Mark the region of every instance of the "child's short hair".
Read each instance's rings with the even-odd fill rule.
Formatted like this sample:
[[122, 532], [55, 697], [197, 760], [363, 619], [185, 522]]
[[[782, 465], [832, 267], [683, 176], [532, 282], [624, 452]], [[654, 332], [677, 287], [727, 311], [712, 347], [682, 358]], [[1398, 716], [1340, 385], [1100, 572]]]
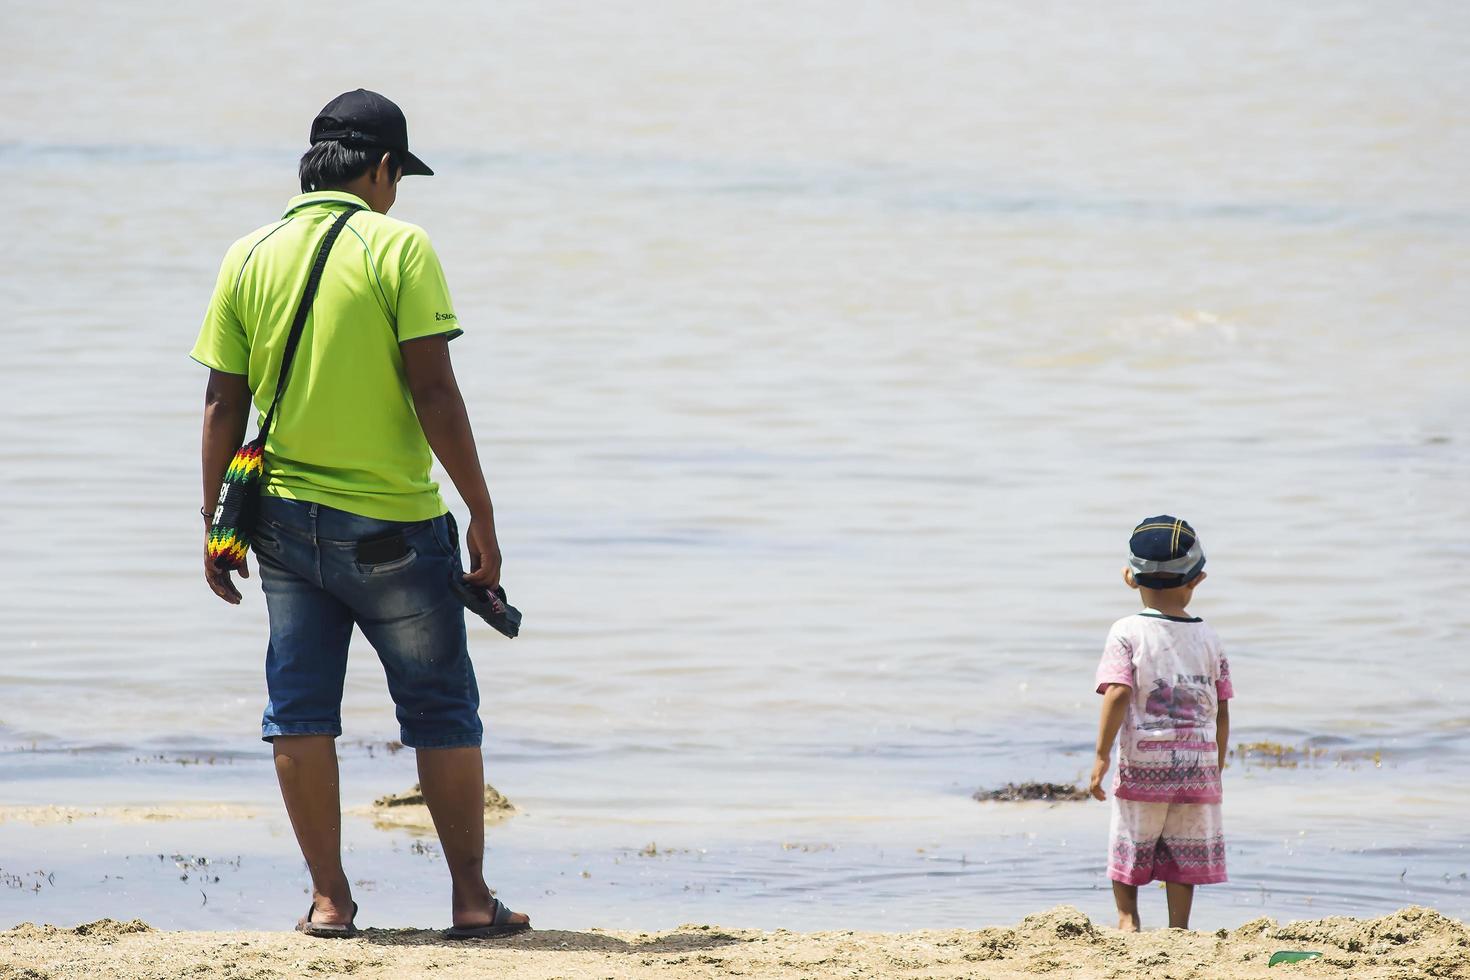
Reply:
[[1193, 580], [1205, 566], [1205, 557], [1194, 529], [1186, 521], [1168, 515], [1146, 518], [1136, 526], [1129, 542], [1130, 558], [1129, 565], [1136, 583], [1142, 588], [1157, 589], [1177, 588]]

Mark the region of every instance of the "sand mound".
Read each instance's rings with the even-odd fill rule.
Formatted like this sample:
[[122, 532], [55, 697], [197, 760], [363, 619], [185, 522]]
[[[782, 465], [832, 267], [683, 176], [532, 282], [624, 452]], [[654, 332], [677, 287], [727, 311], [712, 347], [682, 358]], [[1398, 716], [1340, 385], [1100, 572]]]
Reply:
[[[420, 784], [415, 783], [410, 790], [402, 793], [384, 795], [376, 799], [372, 805], [376, 808], [388, 808], [405, 806], [426, 805]], [[484, 805], [487, 810], [502, 811], [514, 811], [515, 807], [508, 799], [491, 785], [487, 783], [484, 788]]]
[[1016, 931], [1025, 934], [1030, 938], [1049, 937], [1071, 941], [1096, 942], [1102, 939], [1101, 933], [1084, 913], [1072, 906], [1058, 906], [1046, 912], [1025, 917]]
[[28, 967], [8, 967], [0, 964], [0, 980], [54, 980], [54, 975], [50, 973], [41, 971]]
[[1335, 917], [1312, 922], [1297, 922], [1267, 930], [1269, 937], [1320, 947], [1328, 944], [1346, 952], [1388, 953], [1397, 947], [1431, 945], [1463, 949], [1470, 965], [1470, 927], [1431, 909], [1414, 906], [1378, 919], [1365, 921], [1346, 917]]
[[148, 923], [137, 919], [126, 922], [105, 918], [68, 929], [50, 925], [39, 925], [29, 922], [23, 922], [0, 934], [8, 941], [51, 938], [65, 935], [84, 936], [102, 940], [114, 939], [120, 936], [155, 931]]
[[[400, 793], [388, 794], [377, 798], [371, 806], [357, 808], [348, 812], [369, 818], [377, 830], [406, 831], [412, 836], [426, 838], [434, 836], [435, 830], [419, 784], [414, 784], [410, 790]], [[484, 790], [484, 811], [487, 824], [500, 821], [516, 813], [517, 809], [508, 799], [490, 784], [486, 784]]]
[[101, 939], [115, 939], [121, 936], [155, 931], [144, 921], [136, 919], [125, 922], [104, 918], [93, 922], [79, 925], [70, 930], [73, 934]]

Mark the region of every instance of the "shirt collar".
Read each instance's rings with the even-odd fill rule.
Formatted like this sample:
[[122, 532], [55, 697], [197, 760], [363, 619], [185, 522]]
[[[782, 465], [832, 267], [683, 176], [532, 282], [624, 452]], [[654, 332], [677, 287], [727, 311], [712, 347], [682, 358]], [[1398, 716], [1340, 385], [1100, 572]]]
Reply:
[[1140, 611], [1137, 615], [1147, 618], [1161, 619], [1174, 622], [1191, 623], [1198, 623], [1204, 621], [1199, 617], [1178, 617], [1162, 613], [1150, 607]]
[[291, 198], [283, 217], [288, 216], [298, 209], [308, 206], [327, 203], [353, 204], [364, 209], [369, 209], [368, 204], [362, 199], [348, 192], [337, 190], [322, 190], [300, 194]]

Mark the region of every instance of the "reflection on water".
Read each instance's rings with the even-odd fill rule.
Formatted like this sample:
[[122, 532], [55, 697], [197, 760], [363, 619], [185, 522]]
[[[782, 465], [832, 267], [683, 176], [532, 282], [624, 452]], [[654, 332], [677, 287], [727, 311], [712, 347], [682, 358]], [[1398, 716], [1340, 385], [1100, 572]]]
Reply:
[[[494, 782], [530, 811], [504, 829], [505, 873], [520, 890], [546, 889], [545, 868], [577, 877], [550, 902], [568, 924], [668, 924], [695, 917], [768, 925], [961, 924], [1066, 900], [1105, 911], [1100, 810], [1047, 810], [1021, 821], [968, 800], [975, 787], [1081, 777], [1095, 720], [1090, 678], [1107, 625], [1134, 601], [1117, 581], [1127, 530], [1144, 513], [1182, 512], [1200, 529], [1212, 566], [1196, 607], [1225, 637], [1237, 682], [1236, 736], [1375, 764], [1236, 769], [1227, 774], [1232, 876], [1204, 916], [1386, 910], [1413, 898], [1464, 915], [1467, 860], [1452, 813], [1466, 786], [1467, 475], [1466, 161], [1464, 11], [1451, 3], [1391, 14], [1318, 3], [1177, 13], [1150, 8], [991, 11], [875, 5], [660, 10], [539, 3], [456, 9], [404, 23], [392, 49], [433, 50], [445, 34], [478, 38], [492, 53], [368, 79], [408, 108], [416, 144], [441, 176], [405, 182], [396, 214], [428, 227], [442, 253], [467, 333], [453, 348], [498, 502], [508, 584], [528, 623], [515, 643], [474, 630]], [[72, 4], [26, 11], [2, 39], [0, 147], [13, 232], [0, 241], [8, 349], [0, 365], [0, 684], [0, 803], [213, 799], [274, 802], [255, 727], [261, 706], [262, 602], [226, 610], [198, 582], [195, 454], [202, 371], [185, 357], [226, 244], [283, 206], [306, 119], [389, 42], [334, 23], [343, 51], [309, 49], [307, 36], [175, 10], [123, 28], [110, 9], [58, 31]], [[396, 736], [375, 659], [356, 651], [343, 716], [354, 738]], [[405, 758], [359, 758], [349, 746], [348, 794], [360, 802], [401, 787]], [[654, 840], [675, 849], [614, 887], [578, 861], [609, 862]], [[294, 869], [288, 838], [261, 834], [256, 856]], [[30, 916], [34, 893], [0, 891], [0, 921]], [[71, 843], [44, 827], [7, 840], [47, 852]], [[180, 92], [232, 110], [180, 112]], [[269, 926], [251, 896], [231, 915]], [[181, 53], [208, 49], [209, 72]]]

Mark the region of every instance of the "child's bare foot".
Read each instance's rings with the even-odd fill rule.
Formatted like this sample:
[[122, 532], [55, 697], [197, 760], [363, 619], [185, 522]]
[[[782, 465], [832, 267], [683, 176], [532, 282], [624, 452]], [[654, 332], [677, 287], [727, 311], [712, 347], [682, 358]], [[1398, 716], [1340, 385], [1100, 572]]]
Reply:
[[1136, 933], [1140, 931], [1141, 927], [1139, 916], [1135, 913], [1131, 914], [1120, 914], [1118, 929], [1123, 932]]

